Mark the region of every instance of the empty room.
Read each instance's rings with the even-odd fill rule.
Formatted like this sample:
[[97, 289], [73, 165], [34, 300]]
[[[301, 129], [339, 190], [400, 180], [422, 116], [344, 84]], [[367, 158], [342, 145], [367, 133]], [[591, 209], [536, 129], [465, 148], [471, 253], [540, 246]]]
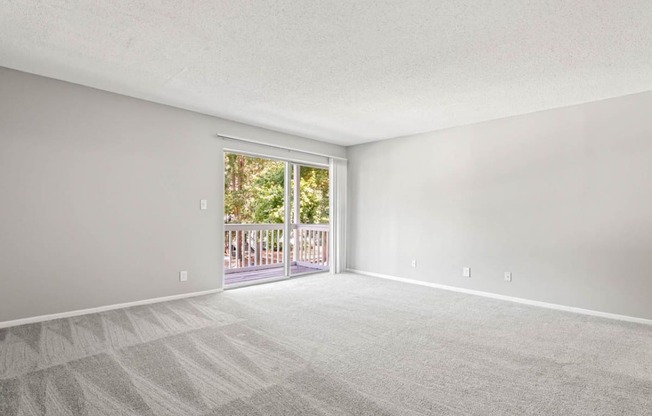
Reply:
[[75, 0], [4, 0], [0, 5], [0, 416], [283, 416], [290, 415], [447, 416], [652, 416], [652, 3], [648, 0], [305, 1]]

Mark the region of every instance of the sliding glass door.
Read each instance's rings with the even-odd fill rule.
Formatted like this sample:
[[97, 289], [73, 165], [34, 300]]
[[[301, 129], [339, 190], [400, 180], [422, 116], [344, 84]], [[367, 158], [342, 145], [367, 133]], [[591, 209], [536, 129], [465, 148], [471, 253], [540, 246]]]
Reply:
[[224, 265], [225, 287], [235, 287], [283, 279], [303, 274], [328, 270], [329, 224], [329, 170], [324, 168], [231, 152], [226, 152], [224, 156], [225, 174], [224, 199]]
[[293, 207], [292, 214], [293, 266], [291, 270], [291, 275], [297, 275], [327, 270], [329, 266], [329, 236], [330, 228], [329, 221], [330, 215], [329, 192], [329, 170], [324, 168], [293, 164]]

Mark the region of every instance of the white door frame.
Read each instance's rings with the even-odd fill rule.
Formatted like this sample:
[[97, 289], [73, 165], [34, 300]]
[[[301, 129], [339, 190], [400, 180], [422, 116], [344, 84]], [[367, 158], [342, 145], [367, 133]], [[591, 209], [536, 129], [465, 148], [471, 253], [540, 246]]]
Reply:
[[[291, 214], [293, 208], [291, 203], [292, 187], [291, 182], [293, 175], [292, 165], [324, 168], [329, 170], [329, 219], [330, 227], [329, 250], [329, 273], [334, 274], [344, 272], [346, 267], [345, 262], [344, 244], [346, 205], [346, 160], [329, 157], [328, 165], [305, 160], [298, 158], [282, 158], [258, 151], [242, 150], [236, 147], [222, 147], [222, 162], [226, 153], [232, 153], [281, 161], [285, 163], [284, 182], [284, 236], [283, 240], [284, 250], [284, 279], [291, 277], [291, 258], [289, 249], [292, 231]], [[222, 184], [222, 201], [220, 212], [221, 223], [223, 228], [224, 208], [224, 184]], [[224, 287], [225, 279], [224, 267], [222, 261], [222, 287]]]

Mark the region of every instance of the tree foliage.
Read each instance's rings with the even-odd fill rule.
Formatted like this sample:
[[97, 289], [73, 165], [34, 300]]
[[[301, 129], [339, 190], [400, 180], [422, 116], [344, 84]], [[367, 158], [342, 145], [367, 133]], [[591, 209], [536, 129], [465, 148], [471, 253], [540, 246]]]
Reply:
[[300, 175], [301, 179], [300, 186], [300, 222], [307, 224], [327, 224], [329, 220], [329, 173], [327, 169], [323, 169], [303, 166], [300, 169]]
[[[284, 162], [252, 157], [238, 154], [226, 153], [225, 158], [225, 221], [236, 223], [282, 223], [284, 219]], [[328, 170], [312, 167], [300, 166], [300, 223], [323, 224], [329, 222], [329, 185]]]

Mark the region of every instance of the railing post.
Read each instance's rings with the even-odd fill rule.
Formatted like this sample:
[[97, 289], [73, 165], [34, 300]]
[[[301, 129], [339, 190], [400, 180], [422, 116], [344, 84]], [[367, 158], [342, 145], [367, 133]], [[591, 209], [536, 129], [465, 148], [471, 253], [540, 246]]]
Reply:
[[237, 230], [235, 231], [235, 235], [236, 259], [236, 268], [238, 267], [242, 267], [241, 244], [241, 233]]
[[256, 264], [261, 266], [262, 262], [262, 245], [263, 247], [262, 241], [262, 237], [263, 231], [261, 230], [257, 230], [256, 232], [255, 230], [257, 244], [256, 245]]
[[323, 259], [323, 264], [324, 266], [328, 266], [328, 256], [329, 238], [329, 234], [326, 230], [326, 232], [324, 232], [325, 239], [324, 237], [325, 242], [323, 244], [323, 254], [324, 252]]

